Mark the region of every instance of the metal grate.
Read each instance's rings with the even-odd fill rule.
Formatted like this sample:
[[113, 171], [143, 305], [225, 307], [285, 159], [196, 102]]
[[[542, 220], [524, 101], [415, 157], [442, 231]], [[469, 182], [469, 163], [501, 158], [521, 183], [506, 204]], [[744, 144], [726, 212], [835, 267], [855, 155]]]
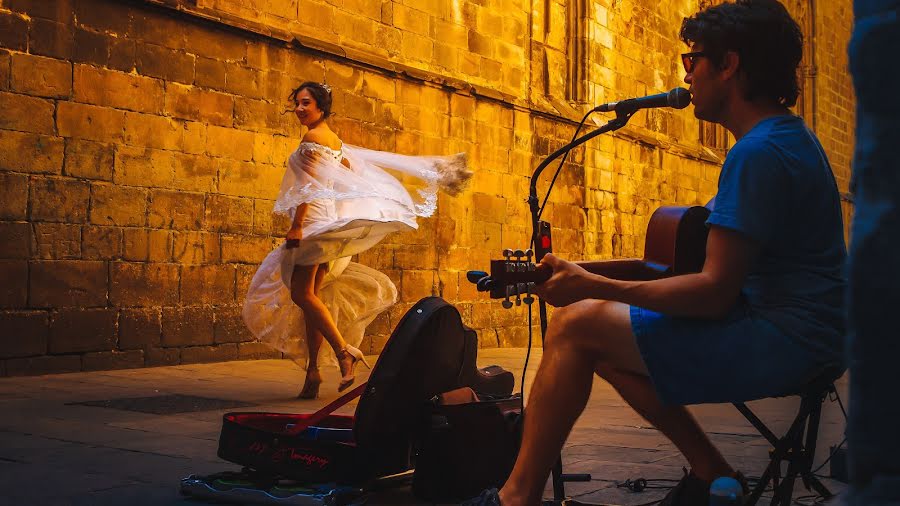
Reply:
[[257, 404], [240, 401], [210, 398], [178, 394], [133, 398], [126, 398], [68, 403], [68, 405], [80, 405], [123, 410], [162, 415], [225, 409], [250, 407]]

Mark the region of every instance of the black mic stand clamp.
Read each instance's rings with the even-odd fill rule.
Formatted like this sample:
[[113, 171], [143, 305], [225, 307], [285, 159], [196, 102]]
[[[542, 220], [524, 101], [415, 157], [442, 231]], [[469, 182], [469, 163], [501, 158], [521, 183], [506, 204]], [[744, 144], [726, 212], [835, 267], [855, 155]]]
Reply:
[[[539, 203], [536, 186], [537, 180], [542, 172], [552, 161], [591, 139], [604, 133], [617, 130], [625, 126], [637, 109], [626, 108], [621, 111], [617, 111], [617, 117], [611, 120], [601, 127], [576, 139], [551, 154], [537, 167], [532, 175], [530, 183], [530, 191], [528, 201], [531, 212], [532, 228], [532, 242], [535, 253], [535, 262], [540, 262], [544, 255], [552, 251], [551, 227], [549, 222], [540, 220], [541, 209]], [[563, 474], [561, 453], [552, 470], [552, 479], [554, 495], [554, 502], [562, 503], [566, 498], [565, 487], [565, 482], [585, 482], [591, 480], [591, 474]], [[546, 303], [543, 299], [539, 299], [539, 309], [542, 346], [546, 335], [547, 323], [547, 310]], [[551, 187], [546, 190], [548, 196], [552, 188], [552, 182]]]

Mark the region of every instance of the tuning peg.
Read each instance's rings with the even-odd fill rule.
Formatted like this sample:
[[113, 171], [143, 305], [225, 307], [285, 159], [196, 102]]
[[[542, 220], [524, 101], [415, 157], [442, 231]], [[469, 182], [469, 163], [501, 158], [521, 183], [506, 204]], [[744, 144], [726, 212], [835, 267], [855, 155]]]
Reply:
[[472, 283], [476, 284], [482, 279], [488, 275], [488, 273], [484, 271], [472, 270], [466, 273], [467, 280]]
[[507, 260], [513, 255], [513, 251], [510, 249], [504, 249], [502, 253], [503, 255]]
[[508, 299], [504, 299], [501, 304], [504, 309], [509, 309], [513, 306], [512, 302]]
[[525, 256], [525, 255], [524, 251], [520, 249], [516, 249], [513, 253], [517, 258], [518, 259], [520, 259]]
[[479, 280], [476, 285], [477, 290], [481, 292], [488, 291], [492, 290], [493, 284], [493, 279], [489, 276], [485, 276]]
[[523, 300], [524, 304], [530, 305], [534, 302], [534, 298], [531, 294], [531, 289], [533, 288], [534, 284], [533, 282], [529, 282], [525, 284], [526, 286], [526, 296]]

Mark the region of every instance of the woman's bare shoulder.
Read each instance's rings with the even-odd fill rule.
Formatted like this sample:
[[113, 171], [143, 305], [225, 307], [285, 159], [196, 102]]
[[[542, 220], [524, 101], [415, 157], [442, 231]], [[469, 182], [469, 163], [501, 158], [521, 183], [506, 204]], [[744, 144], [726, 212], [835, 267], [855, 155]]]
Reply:
[[326, 132], [315, 129], [308, 131], [301, 140], [301, 143], [309, 142], [321, 145], [336, 151], [341, 148], [342, 144], [339, 138], [333, 132]]

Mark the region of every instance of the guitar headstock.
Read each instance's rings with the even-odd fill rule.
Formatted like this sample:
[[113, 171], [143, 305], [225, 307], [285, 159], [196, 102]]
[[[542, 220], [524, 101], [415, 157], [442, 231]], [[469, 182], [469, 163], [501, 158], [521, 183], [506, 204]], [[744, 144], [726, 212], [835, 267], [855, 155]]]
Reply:
[[488, 291], [493, 299], [504, 299], [502, 304], [504, 308], [510, 308], [514, 305], [520, 305], [524, 302], [527, 306], [535, 302], [532, 294], [534, 285], [549, 278], [549, 273], [544, 269], [538, 269], [536, 264], [532, 262], [533, 250], [517, 250], [505, 249], [503, 253], [504, 259], [490, 261], [490, 274], [479, 271], [469, 271], [468, 276], [469, 280], [477, 284], [479, 291]]

